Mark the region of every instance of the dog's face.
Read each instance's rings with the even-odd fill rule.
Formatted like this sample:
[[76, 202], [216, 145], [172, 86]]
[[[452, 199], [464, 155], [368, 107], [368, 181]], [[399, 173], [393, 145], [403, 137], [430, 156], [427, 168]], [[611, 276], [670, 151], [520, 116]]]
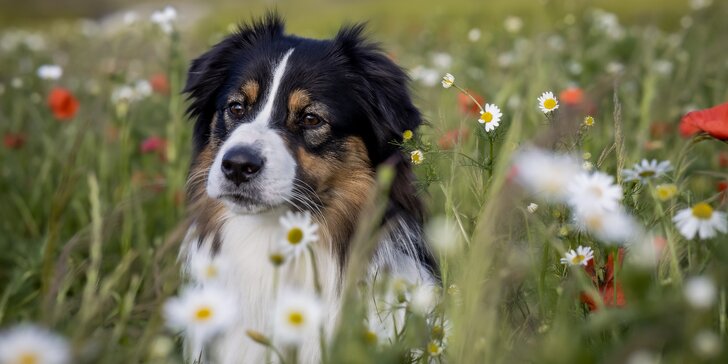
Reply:
[[280, 18], [270, 16], [263, 20], [241, 28], [192, 63], [185, 91], [191, 98], [190, 114], [197, 118], [194, 133], [195, 148], [189, 188], [191, 199], [200, 198], [202, 191], [213, 200], [222, 202], [230, 211], [241, 214], [258, 213], [284, 204], [319, 212], [328, 205], [356, 200], [358, 204], [372, 186], [374, 167], [398, 152], [392, 141], [400, 141], [403, 130], [416, 128], [421, 122], [420, 114], [413, 105], [406, 86], [407, 76], [376, 47], [363, 41], [360, 27], [344, 28], [333, 40], [314, 40], [285, 35]]

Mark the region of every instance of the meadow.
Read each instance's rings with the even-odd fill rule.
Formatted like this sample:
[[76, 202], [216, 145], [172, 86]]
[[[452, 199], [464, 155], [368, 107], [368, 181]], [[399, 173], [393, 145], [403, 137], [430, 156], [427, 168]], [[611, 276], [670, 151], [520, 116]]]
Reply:
[[[604, 363], [707, 363], [728, 361], [728, 235], [725, 230], [728, 205], [728, 107], [702, 111], [728, 102], [728, 4], [722, 1], [500, 1], [487, 5], [461, 0], [445, 3], [339, 2], [316, 0], [306, 4], [280, 3], [277, 10], [288, 19], [288, 32], [311, 37], [331, 37], [342, 23], [369, 20], [369, 33], [411, 75], [416, 101], [429, 123], [405, 135], [401, 151], [412, 160], [429, 214], [428, 233], [441, 265], [442, 289], [423, 295], [416, 287], [389, 285], [407, 315], [406, 325], [393, 334], [366, 327], [353, 280], [347, 283], [347, 300], [338, 331], [327, 345], [327, 363]], [[182, 90], [189, 61], [233, 29], [233, 22], [261, 14], [270, 4], [259, 1], [246, 7], [223, 1], [214, 5], [179, 4], [175, 15], [159, 6], [120, 12], [101, 21], [63, 17], [0, 28], [0, 245], [0, 364], [13, 363], [20, 340], [8, 345], [18, 325], [27, 323], [46, 328], [58, 336], [35, 333], [24, 341], [39, 358], [23, 363], [175, 363], [183, 361], [179, 332], [165, 322], [163, 305], [184, 286], [177, 259], [186, 214], [184, 190], [189, 164], [191, 129]], [[367, 219], [356, 234], [361, 254], [366, 253], [377, 225]], [[435, 303], [433, 312], [417, 310], [419, 299]], [[708, 224], [691, 234], [689, 227], [693, 220]], [[381, 190], [386, 192], [388, 170], [379, 178]]]

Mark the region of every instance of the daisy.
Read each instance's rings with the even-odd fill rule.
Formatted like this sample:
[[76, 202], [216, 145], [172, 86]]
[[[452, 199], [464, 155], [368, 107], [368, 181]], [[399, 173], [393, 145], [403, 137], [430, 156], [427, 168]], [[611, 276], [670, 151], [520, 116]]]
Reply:
[[283, 344], [290, 345], [295, 345], [299, 344], [306, 338], [312, 335], [318, 335], [318, 333], [322, 318], [321, 304], [316, 297], [303, 292], [290, 290], [284, 290], [279, 297], [274, 310], [275, 335]]
[[224, 272], [229, 268], [229, 262], [222, 256], [218, 254], [214, 255], [207, 248], [206, 251], [190, 254], [190, 272], [193, 279], [199, 283], [207, 283], [216, 281], [220, 276], [224, 276]]
[[626, 243], [632, 241], [640, 236], [641, 232], [638, 224], [634, 218], [620, 209], [613, 211], [608, 211], [600, 209], [584, 210], [586, 209], [579, 209], [574, 211], [573, 221], [579, 231], [590, 233], [603, 242], [608, 243]]
[[167, 325], [173, 329], [183, 331], [190, 341], [193, 357], [199, 357], [205, 343], [222, 331], [228, 328], [233, 323], [237, 313], [235, 300], [224, 291], [214, 286], [187, 287], [179, 296], [168, 299], [164, 305], [164, 315]]
[[715, 284], [711, 278], [704, 276], [698, 276], [687, 279], [684, 286], [684, 296], [688, 303], [693, 307], [697, 309], [706, 309], [711, 307], [715, 303], [717, 296], [717, 290]]
[[531, 202], [527, 207], [527, 211], [532, 214], [536, 212], [539, 206], [538, 205], [538, 204]]
[[412, 130], [405, 130], [403, 133], [403, 140], [407, 141], [408, 140], [412, 139], [413, 135], [413, 134]]
[[451, 322], [447, 319], [440, 316], [436, 316], [432, 318], [427, 320], [428, 325], [430, 328], [430, 335], [433, 340], [440, 342], [444, 347], [448, 342], [452, 335], [452, 326]]
[[414, 289], [413, 288], [409, 307], [412, 311], [423, 316], [428, 314], [432, 309], [435, 306], [437, 298], [434, 286], [428, 285], [417, 285]]
[[640, 163], [636, 163], [633, 167], [633, 169], [627, 169], [622, 171], [625, 181], [638, 181], [643, 184], [648, 182], [651, 179], [656, 179], [661, 177], [673, 169], [672, 168], [670, 161], [662, 161], [658, 163], [655, 159], [650, 161], [643, 159]]
[[392, 342], [394, 338], [393, 335], [394, 330], [387, 327], [387, 323], [385, 319], [386, 315], [380, 317], [377, 313], [372, 313], [367, 318], [365, 323], [364, 338], [367, 343], [374, 345], [384, 345]]
[[658, 199], [662, 201], [666, 201], [671, 199], [677, 194], [678, 190], [677, 186], [674, 184], [660, 184], [655, 187], [655, 193]]
[[430, 357], [436, 357], [442, 354], [443, 350], [443, 349], [442, 345], [441, 345], [435, 341], [430, 341], [427, 346], [427, 352]]
[[547, 114], [557, 109], [558, 109], [559, 105], [557, 100], [554, 95], [551, 91], [545, 92], [538, 98], [539, 107], [543, 113]]
[[46, 80], [57, 80], [61, 77], [63, 73], [63, 69], [58, 65], [41, 65], [37, 70], [37, 74], [39, 78]]
[[16, 363], [23, 364], [27, 363], [38, 364], [64, 364], [70, 362], [70, 349], [68, 344], [65, 339], [43, 328], [29, 324], [21, 324], [0, 333], [0, 363]]
[[590, 127], [594, 125], [595, 121], [593, 117], [592, 116], [588, 116], [586, 117], [585, 118], [583, 124], [586, 126]]
[[171, 6], [166, 6], [164, 9], [153, 12], [150, 17], [151, 22], [159, 26], [161, 30], [165, 33], [170, 34], [174, 30], [173, 24], [177, 16], [177, 12], [175, 8]]
[[581, 167], [577, 159], [568, 155], [556, 154], [533, 148], [529, 148], [517, 153], [514, 159], [514, 171], [516, 180], [523, 186], [531, 192], [548, 201], [557, 202], [564, 202], [568, 196], [567, 187], [569, 183], [576, 175], [580, 173]]
[[478, 122], [485, 125], [485, 131], [488, 132], [493, 130], [499, 126], [499, 122], [502, 116], [500, 109], [496, 105], [492, 104], [486, 104], [484, 110], [482, 111]]
[[709, 239], [716, 236], [716, 230], [725, 234], [728, 230], [728, 223], [725, 212], [714, 211], [709, 204], [700, 202], [689, 208], [684, 209], [677, 212], [673, 219], [678, 229], [683, 236], [688, 239], [693, 239], [697, 234], [700, 239]]
[[453, 75], [449, 73], [446, 73], [443, 77], [441, 83], [442, 81], [442, 86], [447, 89], [448, 88], [452, 87], [454, 85], [455, 79]]
[[570, 182], [567, 188], [569, 196], [567, 202], [574, 208], [578, 210], [583, 209], [589, 211], [595, 209], [609, 211], [615, 211], [619, 208], [623, 195], [622, 187], [614, 183], [614, 177], [601, 172], [595, 172], [593, 173], [581, 173], [575, 176]]
[[288, 211], [285, 215], [280, 217], [279, 222], [283, 229], [283, 246], [287, 247], [288, 255], [295, 257], [302, 253], [307, 247], [310, 244], [318, 241], [318, 225], [312, 221], [311, 215], [308, 211], [300, 212], [294, 212]]
[[420, 150], [415, 150], [410, 153], [411, 161], [413, 164], [417, 165], [421, 164], [424, 160], [424, 155], [422, 151]]
[[561, 258], [560, 263], [575, 266], [579, 265], [586, 266], [589, 261], [593, 259], [593, 251], [590, 247], [578, 246], [576, 250], [572, 249], [566, 252], [564, 258]]

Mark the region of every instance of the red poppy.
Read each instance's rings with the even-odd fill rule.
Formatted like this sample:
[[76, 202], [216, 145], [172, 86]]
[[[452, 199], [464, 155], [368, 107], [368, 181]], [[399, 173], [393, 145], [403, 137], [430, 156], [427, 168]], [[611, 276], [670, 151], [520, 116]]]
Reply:
[[718, 165], [722, 168], [728, 168], [728, 152], [724, 151], [720, 151], [718, 154]]
[[566, 104], [573, 106], [578, 105], [582, 103], [584, 99], [584, 94], [582, 89], [578, 87], [569, 87], [561, 92], [558, 98]]
[[161, 161], [166, 161], [166, 151], [167, 141], [161, 137], [155, 136], [150, 136], [143, 141], [140, 145], [140, 151], [145, 154], [150, 153], [157, 153]]
[[716, 188], [718, 192], [725, 193], [728, 188], [728, 181], [721, 181], [717, 183]]
[[441, 136], [438, 141], [438, 145], [441, 149], [445, 150], [449, 150], [453, 148], [457, 144], [462, 142], [468, 138], [470, 133], [467, 128], [460, 128], [448, 131]]
[[[480, 116], [480, 108], [470, 97], [463, 93], [458, 93], [458, 97], [457, 101], [460, 112], [464, 114], [469, 115]], [[485, 101], [484, 97], [474, 92], [468, 90], [472, 97], [480, 103], [480, 105], [484, 105]]]
[[[596, 273], [594, 265], [594, 259], [590, 260], [588, 264], [585, 268], [586, 272], [588, 273], [600, 294], [603, 303], [608, 307], [622, 307], [627, 303], [622, 289], [622, 285], [618, 280], [615, 285], [614, 274], [614, 267], [613, 254], [609, 254], [604, 274], [601, 280]], [[586, 293], [582, 293], [580, 298], [588, 307], [590, 311], [594, 311], [598, 308], [595, 299]], [[619, 248], [618, 253], [618, 263], [621, 268], [625, 253], [624, 248]]]
[[61, 87], [56, 87], [51, 90], [47, 100], [49, 106], [55, 118], [62, 120], [68, 120], [73, 118], [78, 110], [79, 106], [79, 102], [69, 90]]
[[680, 132], [683, 136], [688, 137], [702, 131], [707, 133], [715, 138], [723, 140], [728, 140], [728, 102], [708, 109], [692, 111], [683, 116], [680, 123]]
[[165, 95], [169, 95], [170, 88], [168, 79], [166, 75], [162, 73], [158, 73], [153, 75], [149, 78], [149, 82], [151, 86], [153, 91], [159, 94]]
[[3, 138], [3, 144], [6, 149], [21, 149], [25, 143], [27, 138], [24, 133], [6, 133]]

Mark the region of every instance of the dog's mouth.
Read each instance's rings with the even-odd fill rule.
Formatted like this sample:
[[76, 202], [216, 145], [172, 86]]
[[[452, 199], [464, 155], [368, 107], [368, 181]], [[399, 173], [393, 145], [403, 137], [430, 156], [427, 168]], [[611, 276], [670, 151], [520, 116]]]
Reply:
[[232, 192], [228, 193], [224, 193], [216, 198], [224, 202], [232, 212], [240, 214], [250, 214], [263, 212], [274, 208], [281, 204], [277, 203], [274, 203], [263, 199], [256, 194], [241, 192]]

